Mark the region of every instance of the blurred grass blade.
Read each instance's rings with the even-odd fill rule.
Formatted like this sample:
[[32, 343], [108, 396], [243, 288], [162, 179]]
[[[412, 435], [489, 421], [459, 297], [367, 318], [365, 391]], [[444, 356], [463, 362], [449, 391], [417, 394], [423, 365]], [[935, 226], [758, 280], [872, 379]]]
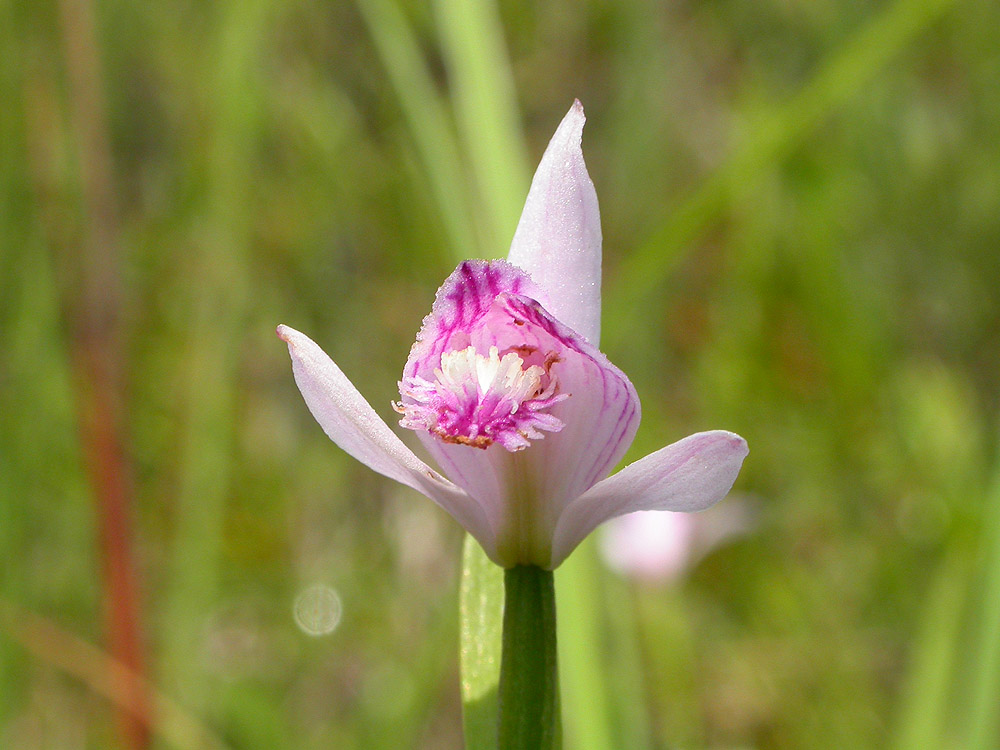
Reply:
[[[0, 599], [0, 631], [44, 662], [56, 666], [83, 682], [92, 690], [138, 718], [145, 719], [147, 710], [143, 700], [136, 700], [137, 693], [148, 696], [152, 703], [150, 728], [171, 745], [178, 748], [203, 748], [207, 750], [221, 750], [226, 746], [217, 736], [172, 700], [159, 691], [126, 665], [70, 632], [66, 631], [49, 620]], [[142, 689], [137, 691], [134, 685], [142, 682]]]
[[[469, 156], [477, 184], [481, 213], [486, 223], [484, 254], [488, 257], [500, 257], [505, 255], [517, 224], [530, 179], [527, 154], [519, 117], [510, 63], [506, 51], [496, 3], [483, 0], [435, 0], [436, 19], [451, 85], [459, 129]], [[572, 96], [567, 94], [567, 108]]]
[[494, 750], [497, 746], [497, 705], [501, 652], [503, 605], [503, 570], [487, 558], [478, 543], [471, 536], [466, 535], [463, 550], [463, 562], [460, 593], [460, 659], [465, 745], [468, 750]]
[[594, 536], [582, 543], [556, 572], [559, 656], [564, 717], [564, 732], [568, 746], [578, 750], [614, 750], [607, 690], [606, 665], [602, 663], [603, 649], [598, 647], [604, 640], [601, 631], [601, 594], [597, 581], [599, 572]]
[[[649, 681], [643, 650], [640, 646], [638, 608], [635, 601], [632, 582], [623, 579], [604, 575], [603, 580], [603, 612], [607, 619], [611, 646], [606, 653], [615, 668], [609, 672], [607, 682], [611, 688], [607, 690], [612, 707], [611, 715], [618, 718], [619, 746], [639, 750], [653, 747], [649, 717], [650, 698], [646, 686]], [[666, 648], [673, 648], [673, 643], [667, 643]]]
[[934, 747], [944, 747], [947, 713], [956, 665], [957, 649], [961, 632], [963, 610], [968, 587], [968, 565], [964, 556], [953, 554], [943, 562], [927, 593], [921, 628], [915, 643], [910, 670], [901, 692], [901, 708], [893, 746], [898, 750], [921, 750]]
[[394, 0], [355, 0], [369, 30], [377, 51], [393, 85], [422, 162], [456, 259], [460, 260], [479, 254], [470, 207], [466, 200], [468, 192], [456, 138], [446, 105], [438, 91], [407, 19]]
[[997, 747], [1000, 736], [1000, 457], [994, 467], [983, 513], [982, 530], [982, 561], [983, 569], [978, 589], [980, 597], [976, 634], [972, 646], [971, 673], [964, 682], [969, 687], [965, 703], [968, 710], [961, 725], [965, 730], [965, 739], [961, 746], [970, 750], [984, 750]]
[[205, 96], [214, 103], [210, 146], [203, 166], [208, 176], [204, 225], [199, 227], [198, 252], [185, 261], [191, 269], [188, 350], [184, 366], [186, 378], [184, 400], [185, 431], [181, 452], [176, 507], [177, 520], [164, 610], [163, 667], [168, 689], [183, 689], [188, 705], [200, 710], [210, 702], [211, 691], [193, 645], [199, 643], [206, 619], [217, 606], [220, 594], [219, 564], [222, 552], [226, 503], [232, 479], [238, 380], [236, 372], [249, 300], [246, 274], [249, 263], [243, 255], [249, 223], [245, 197], [251, 192], [253, 137], [260, 91], [254, 71], [260, 59], [260, 45], [270, 29], [272, 3], [267, 0], [216, 5], [219, 15], [212, 70]]
[[866, 85], [883, 67], [947, 10], [955, 0], [898, 0], [861, 28], [790, 101], [776, 109], [747, 140], [745, 144], [689, 198], [633, 253], [625, 259], [608, 298], [631, 301], [631, 305], [622, 305], [617, 315], [607, 316], [608, 337], [616, 341], [625, 332], [644, 299], [665, 279], [685, 249], [690, 249], [696, 241], [725, 211], [732, 202], [753, 191], [768, 167], [780, 161], [825, 117]]

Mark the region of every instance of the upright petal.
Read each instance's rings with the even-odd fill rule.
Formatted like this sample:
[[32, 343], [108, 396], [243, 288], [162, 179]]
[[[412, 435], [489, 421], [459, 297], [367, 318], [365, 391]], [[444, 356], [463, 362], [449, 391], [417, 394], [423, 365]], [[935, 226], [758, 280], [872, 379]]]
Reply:
[[459, 264], [437, 290], [431, 312], [424, 319], [411, 348], [404, 370], [404, 378], [428, 372], [437, 367], [444, 352], [465, 349], [470, 343], [469, 330], [487, 313], [500, 293], [525, 295], [541, 301], [539, 288], [522, 270], [504, 261], [467, 260]]
[[577, 99], [551, 139], [536, 171], [508, 256], [509, 261], [526, 271], [544, 291], [546, 299], [539, 299], [554, 317], [583, 336], [595, 346], [599, 344], [601, 305], [601, 230], [597, 196], [583, 159], [581, 141], [585, 118], [583, 107]]
[[723, 430], [694, 434], [645, 457], [595, 485], [565, 508], [556, 526], [551, 567], [556, 567], [592, 530], [605, 521], [627, 513], [643, 510], [664, 510], [690, 512], [703, 510], [720, 500], [728, 493], [748, 452], [746, 442], [739, 436]]
[[488, 555], [495, 556], [495, 535], [483, 510], [477, 502], [418, 458], [385, 423], [332, 360], [310, 338], [282, 324], [277, 330], [279, 337], [287, 343], [292, 360], [295, 380], [311, 412], [328, 436], [347, 453], [376, 471], [416, 490], [433, 500], [449, 513], [480, 542]]

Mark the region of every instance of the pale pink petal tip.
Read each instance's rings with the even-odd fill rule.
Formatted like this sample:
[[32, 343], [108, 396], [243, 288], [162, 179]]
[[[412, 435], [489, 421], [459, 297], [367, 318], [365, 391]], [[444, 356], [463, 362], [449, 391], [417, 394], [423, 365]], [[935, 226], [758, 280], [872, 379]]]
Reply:
[[282, 340], [287, 342], [287, 326], [281, 324], [276, 327], [276, 335]]
[[582, 142], [582, 135], [586, 120], [584, 109], [579, 99], [575, 99], [570, 109], [564, 117], [549, 143], [565, 144], [565, 146], [579, 148]]

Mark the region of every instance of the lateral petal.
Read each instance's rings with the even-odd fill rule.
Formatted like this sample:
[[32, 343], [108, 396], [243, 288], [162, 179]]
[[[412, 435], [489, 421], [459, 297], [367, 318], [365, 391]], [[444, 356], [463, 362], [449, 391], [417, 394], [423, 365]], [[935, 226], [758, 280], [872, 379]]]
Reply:
[[554, 317], [595, 345], [599, 344], [601, 312], [601, 230], [597, 195], [583, 159], [581, 141], [585, 118], [583, 106], [576, 100], [553, 136], [536, 171], [508, 256], [508, 261], [528, 272], [533, 281], [544, 290], [545, 298], [540, 300]]
[[612, 476], [599, 482], [566, 507], [556, 525], [551, 569], [561, 563], [585, 536], [603, 522], [630, 512], [645, 510], [665, 510], [687, 512], [704, 510], [723, 498], [733, 485], [748, 451], [745, 440], [736, 434], [725, 431], [709, 431], [695, 434], [663, 448], [631, 464]]
[[294, 377], [310, 411], [328, 436], [343, 450], [375, 471], [414, 489], [431, 499], [451, 515], [482, 544], [488, 555], [495, 555], [495, 534], [479, 503], [419, 459], [386, 424], [334, 362], [307, 336], [282, 324], [277, 329], [278, 336], [287, 343], [292, 360]]

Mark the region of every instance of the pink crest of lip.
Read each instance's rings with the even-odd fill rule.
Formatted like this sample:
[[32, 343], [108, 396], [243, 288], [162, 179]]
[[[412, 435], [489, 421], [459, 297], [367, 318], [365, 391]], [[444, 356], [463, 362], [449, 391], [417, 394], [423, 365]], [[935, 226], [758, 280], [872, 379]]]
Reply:
[[475, 259], [463, 261], [439, 288], [431, 312], [425, 317], [408, 357], [403, 373], [404, 377], [426, 376], [438, 366], [442, 352], [463, 349], [470, 345], [469, 333], [489, 311], [497, 297], [504, 293], [525, 295], [538, 300], [543, 294], [524, 271], [506, 261], [498, 260], [488, 261]]
[[[497, 442], [509, 451], [523, 450], [546, 433], [561, 431], [564, 422], [546, 412], [550, 407], [568, 397], [559, 391], [545, 354], [557, 359], [550, 342], [544, 352], [539, 345], [532, 345], [534, 322], [541, 318], [528, 306], [538, 304], [521, 293], [541, 294], [525, 272], [505, 261], [472, 260], [461, 263], [439, 289], [430, 315], [426, 317], [408, 359], [400, 385], [401, 403], [394, 408], [403, 415], [401, 426], [428, 433], [445, 442], [484, 449]], [[513, 359], [514, 369], [501, 368], [516, 379], [528, 372], [540, 377], [531, 393], [510, 392], [510, 382], [501, 374], [493, 386], [485, 391], [477, 376], [480, 368], [487, 368], [494, 347], [504, 362]], [[460, 382], [452, 382], [456, 365], [464, 372]], [[525, 307], [525, 313], [518, 313], [518, 307]]]

